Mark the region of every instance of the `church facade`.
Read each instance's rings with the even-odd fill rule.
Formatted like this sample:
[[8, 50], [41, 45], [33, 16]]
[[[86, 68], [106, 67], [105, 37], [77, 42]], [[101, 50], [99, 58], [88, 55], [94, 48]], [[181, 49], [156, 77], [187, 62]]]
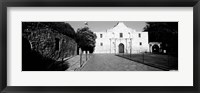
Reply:
[[148, 36], [148, 32], [138, 32], [135, 30], [126, 26], [123, 22], [118, 22], [113, 28], [105, 30], [106, 31], [99, 32], [95, 32], [97, 36], [96, 43], [96, 45], [94, 53], [115, 53], [113, 54], [122, 53], [134, 53], [149, 52]]

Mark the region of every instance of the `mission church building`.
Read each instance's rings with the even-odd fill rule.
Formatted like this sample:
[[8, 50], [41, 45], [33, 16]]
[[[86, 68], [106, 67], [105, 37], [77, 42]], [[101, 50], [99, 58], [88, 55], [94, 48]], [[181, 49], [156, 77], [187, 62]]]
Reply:
[[118, 22], [113, 28], [105, 30], [106, 31], [99, 32], [95, 32], [97, 36], [96, 43], [96, 45], [94, 53], [136, 53], [145, 52], [149, 52], [148, 36], [148, 32], [138, 32], [135, 30], [126, 26], [123, 22]]

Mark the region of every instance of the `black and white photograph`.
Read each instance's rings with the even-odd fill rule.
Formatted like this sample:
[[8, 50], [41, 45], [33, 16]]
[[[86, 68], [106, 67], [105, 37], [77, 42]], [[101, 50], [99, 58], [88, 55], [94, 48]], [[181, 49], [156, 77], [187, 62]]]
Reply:
[[41, 21], [22, 21], [22, 71], [178, 71], [178, 22], [174, 21], [160, 22], [146, 21], [71, 21], [53, 22], [49, 21], [45, 22]]
[[1, 44], [0, 52], [2, 56], [1, 58], [1, 87], [0, 91], [5, 92], [78, 92], [116, 92], [114, 91], [123, 92], [181, 92], [198, 92], [198, 70], [199, 64], [198, 59], [199, 51], [199, 18], [200, 0], [186, 0], [182, 1], [178, 0], [166, 0], [162, 1], [154, 0], [115, 0], [110, 1], [106, 0], [96, 1], [90, 0], [82, 1], [64, 0], [28, 1], [20, 0], [10, 1], [4, 1], [0, 2], [1, 10], [1, 36], [0, 40]]

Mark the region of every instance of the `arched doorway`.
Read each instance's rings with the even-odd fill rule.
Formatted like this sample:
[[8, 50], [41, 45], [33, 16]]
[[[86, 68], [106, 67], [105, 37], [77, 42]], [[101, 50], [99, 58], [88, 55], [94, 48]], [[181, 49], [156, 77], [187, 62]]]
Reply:
[[120, 43], [119, 46], [119, 53], [124, 53], [124, 44]]
[[154, 53], [158, 53], [159, 51], [159, 46], [156, 44], [152, 46], [152, 52]]

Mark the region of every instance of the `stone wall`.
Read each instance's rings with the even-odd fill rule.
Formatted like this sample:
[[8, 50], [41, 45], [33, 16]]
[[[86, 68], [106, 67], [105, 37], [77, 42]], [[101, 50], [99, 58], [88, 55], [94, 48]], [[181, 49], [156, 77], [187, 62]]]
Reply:
[[31, 46], [31, 49], [36, 51], [38, 52], [45, 57], [52, 58], [50, 59], [57, 60], [62, 60], [62, 59], [76, 55], [77, 44], [74, 39], [71, 38], [67, 36], [57, 32], [57, 31], [49, 29], [40, 29], [38, 30], [32, 31], [28, 30], [23, 33], [23, 37], [27, 38], [30, 42]]

